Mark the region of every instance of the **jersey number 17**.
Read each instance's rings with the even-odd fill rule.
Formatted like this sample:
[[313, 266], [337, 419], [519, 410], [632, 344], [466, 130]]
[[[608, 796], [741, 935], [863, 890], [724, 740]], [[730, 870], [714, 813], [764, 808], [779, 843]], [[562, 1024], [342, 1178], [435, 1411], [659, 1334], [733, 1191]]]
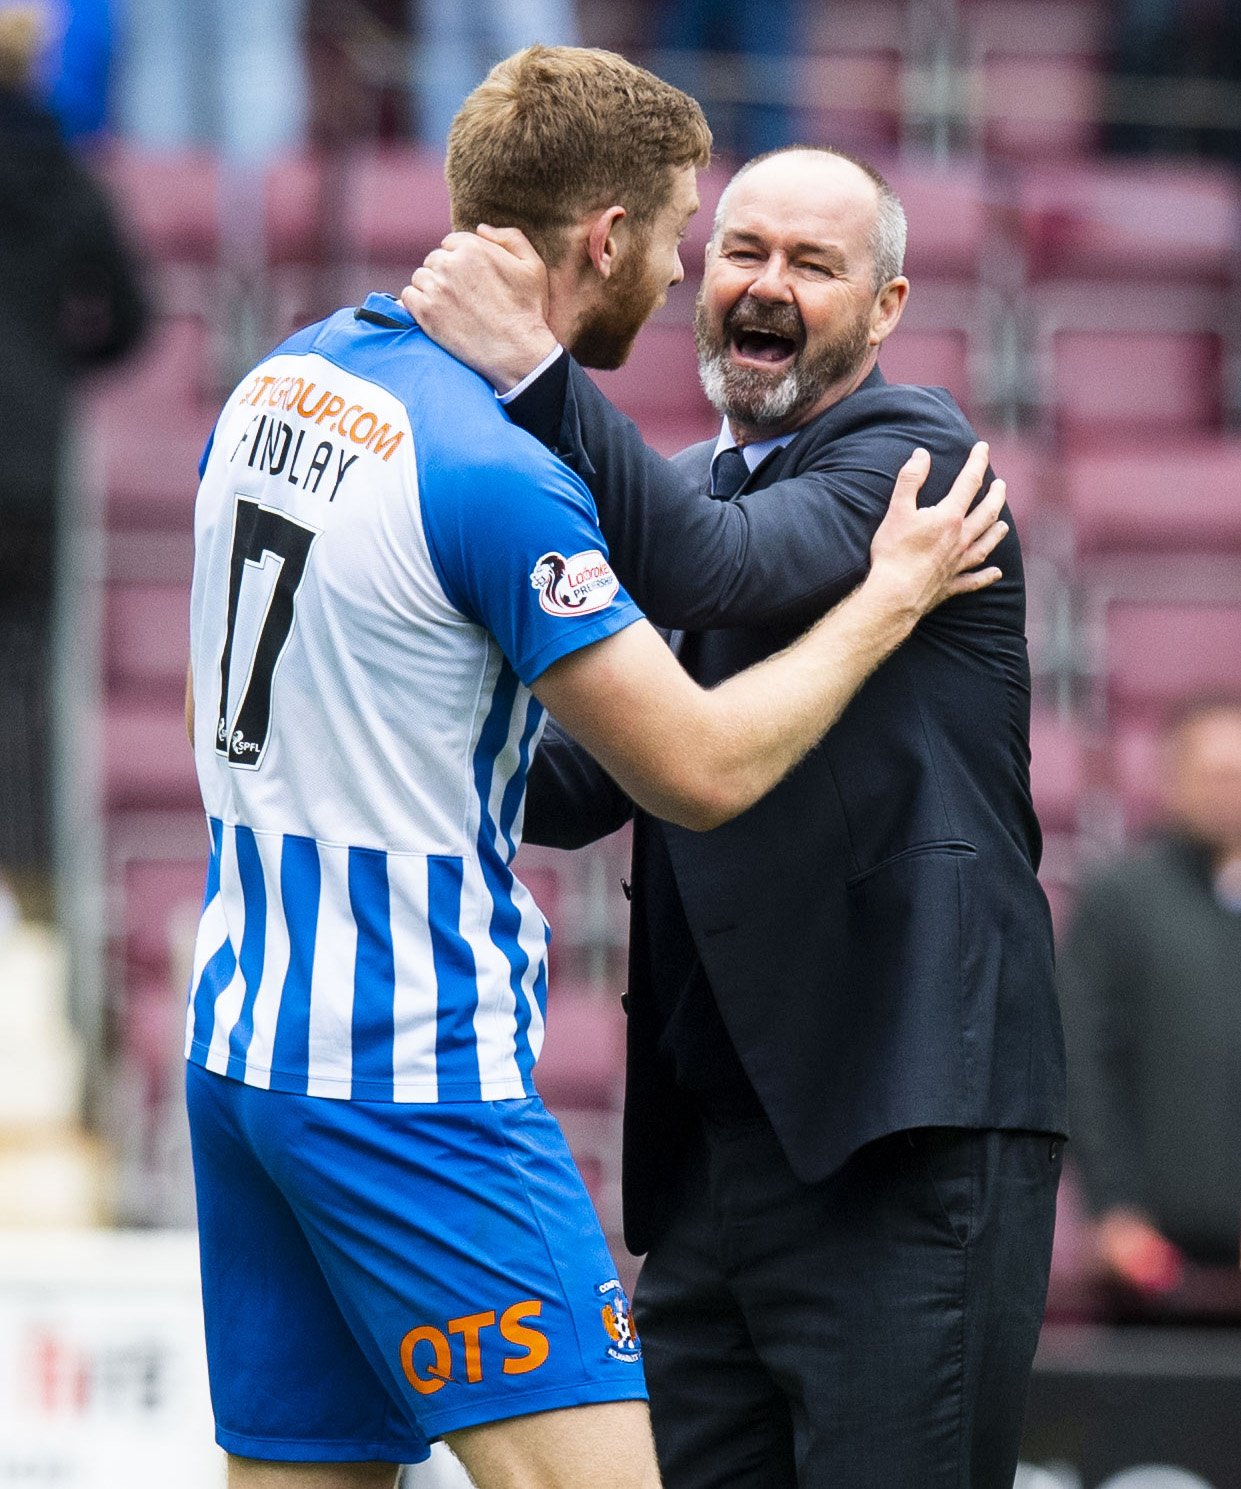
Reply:
[[[261, 763], [270, 733], [273, 677], [292, 630], [296, 596], [317, 531], [253, 500], [239, 496], [236, 503], [230, 566], [226, 638], [220, 664], [220, 696], [214, 748], [233, 765], [253, 769]], [[266, 601], [251, 654], [245, 661], [245, 675], [232, 711], [234, 664], [244, 660], [233, 656], [241, 594], [255, 584], [261, 585], [259, 602]]]

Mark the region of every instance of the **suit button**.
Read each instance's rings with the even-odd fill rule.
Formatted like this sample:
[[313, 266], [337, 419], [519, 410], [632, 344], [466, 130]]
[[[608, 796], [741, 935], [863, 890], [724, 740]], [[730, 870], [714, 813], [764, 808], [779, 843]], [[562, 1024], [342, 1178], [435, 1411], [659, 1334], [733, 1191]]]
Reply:
[[628, 994], [621, 994], [620, 1001], [622, 1009], [627, 1015], [629, 1010], [629, 1001]]
[[1060, 1157], [1062, 1148], [1062, 1144], [1060, 1138], [1052, 1138], [1049, 1145], [1049, 1158], [1050, 1162], [1054, 1163], [1058, 1161]]

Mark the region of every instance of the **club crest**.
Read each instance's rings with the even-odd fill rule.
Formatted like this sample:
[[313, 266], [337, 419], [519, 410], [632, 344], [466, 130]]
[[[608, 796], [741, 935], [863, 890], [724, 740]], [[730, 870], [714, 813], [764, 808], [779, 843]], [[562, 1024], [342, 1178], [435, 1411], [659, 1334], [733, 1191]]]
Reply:
[[596, 1286], [596, 1292], [606, 1300], [601, 1311], [602, 1320], [609, 1342], [606, 1351], [611, 1358], [626, 1361], [639, 1361], [642, 1356], [642, 1349], [628, 1299], [618, 1279], [612, 1279]]

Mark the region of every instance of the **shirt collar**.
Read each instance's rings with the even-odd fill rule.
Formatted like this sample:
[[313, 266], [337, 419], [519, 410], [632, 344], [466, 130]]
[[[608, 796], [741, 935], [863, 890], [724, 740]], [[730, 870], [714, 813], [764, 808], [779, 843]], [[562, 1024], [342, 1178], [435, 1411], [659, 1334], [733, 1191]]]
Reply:
[[389, 325], [394, 329], [414, 329], [418, 325], [399, 300], [387, 293], [372, 292], [355, 312], [355, 318], [370, 320]]
[[[753, 472], [772, 452], [790, 443], [799, 431], [790, 432], [767, 440], [740, 447], [749, 472]], [[731, 432], [727, 418], [725, 418], [712, 456], [712, 460], [726, 449], [737, 447], [737, 442]]]

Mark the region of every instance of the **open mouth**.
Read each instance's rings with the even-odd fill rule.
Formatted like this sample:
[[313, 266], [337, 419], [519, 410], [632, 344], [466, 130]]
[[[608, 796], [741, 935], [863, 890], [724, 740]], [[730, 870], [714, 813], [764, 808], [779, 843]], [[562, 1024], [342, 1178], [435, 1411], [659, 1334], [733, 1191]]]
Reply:
[[783, 366], [791, 362], [798, 353], [799, 345], [794, 338], [763, 330], [744, 328], [735, 330], [729, 342], [733, 361], [741, 364], [774, 368]]

